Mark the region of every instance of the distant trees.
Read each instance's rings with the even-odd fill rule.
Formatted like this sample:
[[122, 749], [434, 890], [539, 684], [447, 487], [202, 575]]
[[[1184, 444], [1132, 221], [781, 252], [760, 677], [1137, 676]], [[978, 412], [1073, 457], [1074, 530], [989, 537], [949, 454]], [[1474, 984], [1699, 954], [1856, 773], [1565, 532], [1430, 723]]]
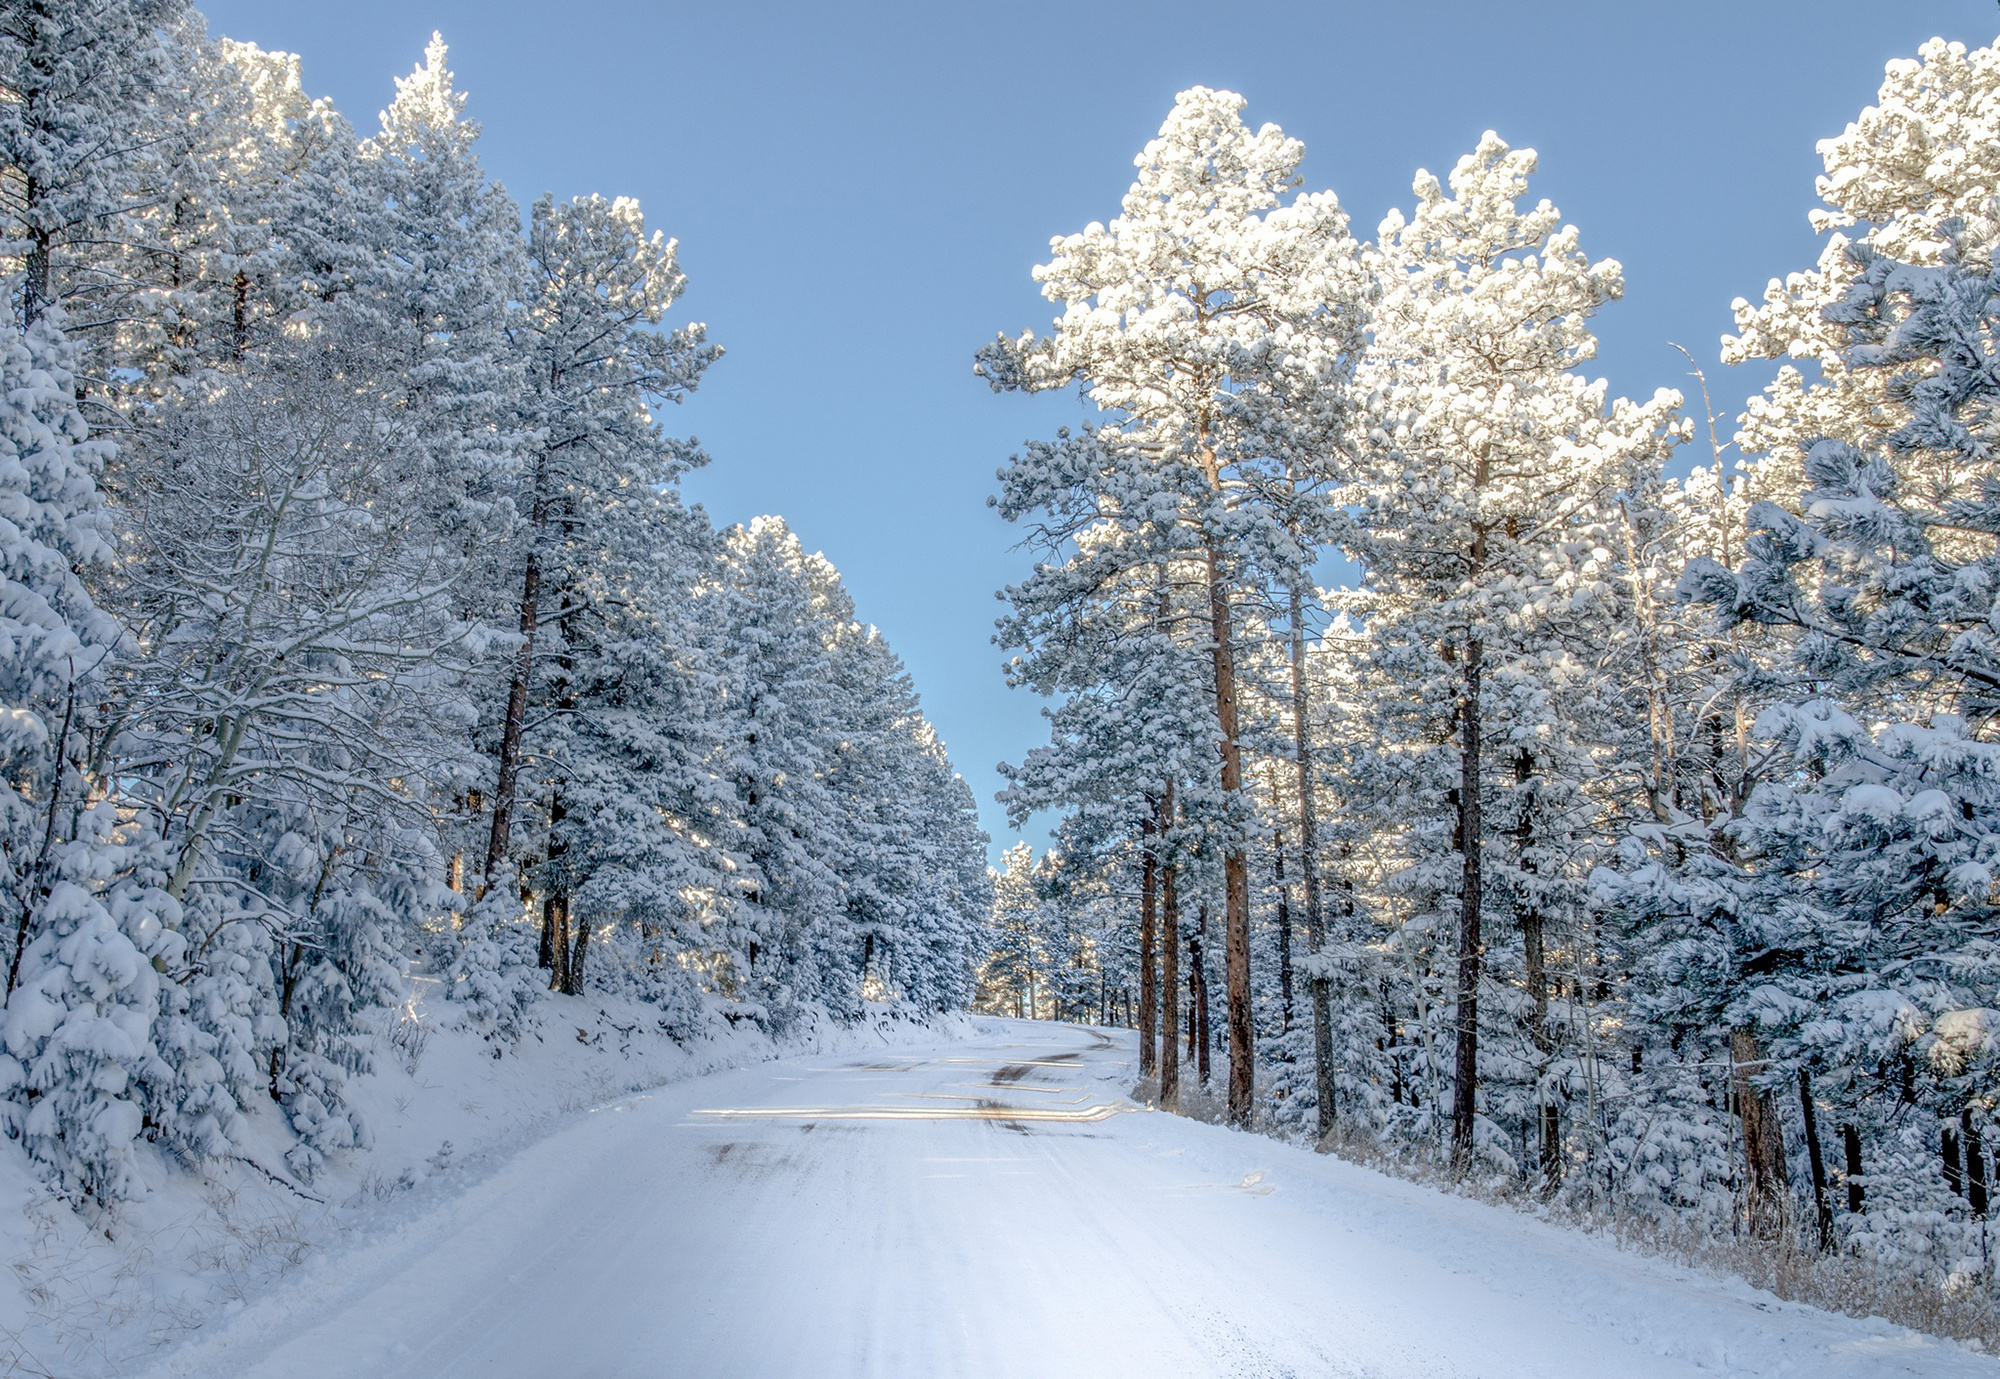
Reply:
[[435, 977], [429, 1016], [465, 1020], [504, 1054], [548, 992], [616, 991], [658, 1003], [670, 1028], [694, 1036], [727, 1013], [777, 1030], [814, 1011], [848, 1018], [872, 1000], [930, 1012], [967, 1002], [989, 912], [983, 834], [903, 669], [877, 632], [860, 624], [835, 571], [774, 520], [719, 534], [673, 488], [700, 450], [663, 432], [655, 410], [687, 395], [719, 353], [699, 327], [662, 324], [684, 283], [674, 249], [628, 200], [538, 201], [528, 218], [484, 171], [437, 39], [367, 140], [302, 91], [296, 59], [210, 38], [182, 5], [50, 0], [0, 18], [0, 200], [10, 308], [0, 323], [0, 757], [7, 775], [0, 843], [7, 999], [0, 1035], [0, 1124], [65, 1196], [108, 1204], [135, 1190], [148, 1141], [189, 1163], [237, 1153], [257, 1108], [275, 1103], [289, 1128], [288, 1166], [302, 1178], [371, 1134], [343, 1090], [372, 1060], [381, 1012], [410, 1001], [416, 976]]

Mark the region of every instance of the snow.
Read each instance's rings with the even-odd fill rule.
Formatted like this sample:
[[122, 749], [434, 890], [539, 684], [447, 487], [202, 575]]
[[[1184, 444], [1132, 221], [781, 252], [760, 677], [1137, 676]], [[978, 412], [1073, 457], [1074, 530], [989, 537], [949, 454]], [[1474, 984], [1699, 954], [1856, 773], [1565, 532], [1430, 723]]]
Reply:
[[804, 1023], [777, 1043], [746, 1021], [683, 1046], [666, 1035], [657, 1006], [613, 997], [545, 995], [532, 1031], [504, 1058], [470, 1030], [443, 1025], [417, 999], [380, 1041], [375, 1072], [350, 1080], [347, 1095], [373, 1136], [368, 1150], [332, 1158], [308, 1186], [296, 1182], [285, 1157], [295, 1139], [274, 1103], [254, 1108], [237, 1158], [191, 1170], [148, 1148], [137, 1166], [146, 1194], [111, 1217], [79, 1215], [51, 1197], [23, 1155], [0, 1155], [0, 1253], [17, 1286], [0, 1289], [0, 1374], [31, 1373], [74, 1379], [129, 1375], [161, 1346], [175, 1344], [265, 1294], [279, 1296], [378, 1238], [459, 1199], [544, 1139], [587, 1120], [590, 1109], [647, 1089], [786, 1053], [874, 1050], [915, 1042], [934, 1045], [973, 1027], [962, 1015], [917, 1025], [874, 1007], [860, 1024]]
[[[1274, 1141], [1144, 1109], [1126, 1098], [1135, 1050], [1129, 1032], [982, 1019], [891, 1044], [888, 1028], [846, 1045], [641, 1092], [606, 1095], [487, 1174], [451, 1182], [424, 1210], [324, 1254], [145, 1372], [146, 1379], [439, 1376], [1140, 1375], [1602, 1376], [1607, 1375], [1992, 1376], [2000, 1366], [1948, 1343], [1775, 1300], [1744, 1285], [1621, 1252], [1609, 1244]], [[424, 1072], [499, 1118], [511, 1092], [425, 1061]], [[434, 1122], [382, 1129], [384, 1161], [427, 1149]]]

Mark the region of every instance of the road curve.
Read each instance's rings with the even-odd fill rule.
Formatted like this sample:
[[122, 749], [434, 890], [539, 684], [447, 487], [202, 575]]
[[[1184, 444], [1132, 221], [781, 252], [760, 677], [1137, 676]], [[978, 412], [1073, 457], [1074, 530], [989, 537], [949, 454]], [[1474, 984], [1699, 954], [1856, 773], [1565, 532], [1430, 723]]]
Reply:
[[912, 1053], [790, 1059], [702, 1079], [600, 1107], [421, 1219], [320, 1264], [164, 1362], [155, 1374], [298, 1379], [807, 1379], [859, 1376], [1335, 1376], [1408, 1377], [1795, 1375], [1827, 1379], [2000, 1374], [1992, 1361], [1882, 1325], [1838, 1318], [1652, 1261], [1520, 1216], [1399, 1182], [1306, 1151], [1133, 1106], [1130, 1033], [995, 1020], [984, 1037]]

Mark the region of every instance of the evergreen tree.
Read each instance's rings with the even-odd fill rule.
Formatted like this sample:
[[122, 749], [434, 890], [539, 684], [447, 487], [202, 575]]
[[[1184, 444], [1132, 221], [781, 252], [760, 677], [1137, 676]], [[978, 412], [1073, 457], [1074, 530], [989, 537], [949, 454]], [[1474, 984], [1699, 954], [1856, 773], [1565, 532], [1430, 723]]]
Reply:
[[[1172, 514], [1185, 551], [1201, 560], [1207, 593], [1209, 667], [1220, 776], [1231, 836], [1222, 845], [1233, 1121], [1248, 1122], [1254, 1093], [1249, 960], [1249, 890], [1237, 658], [1240, 592], [1275, 571], [1297, 570], [1297, 550], [1281, 514], [1257, 500], [1258, 480], [1291, 450], [1320, 444], [1343, 399], [1338, 382], [1357, 328], [1361, 284], [1345, 216], [1331, 192], [1293, 196], [1303, 147], [1269, 124], [1253, 133], [1241, 122], [1242, 97], [1196, 87], [1181, 94], [1161, 133], [1136, 160], [1139, 173], [1116, 220], [1052, 242], [1053, 259], [1035, 271], [1046, 295], [1065, 309], [1050, 337], [999, 341], [981, 352], [979, 368], [995, 388], [1051, 388], [1079, 382], [1111, 421], [1099, 440], [1151, 458], [1150, 493], [1138, 511]], [[1057, 475], [1042, 486], [1058, 502]]]
[[[1377, 730], [1382, 743], [1420, 749], [1404, 769], [1429, 774], [1424, 791], [1456, 813], [1450, 834], [1434, 833], [1405, 881], [1420, 912], [1456, 901], [1451, 1155], [1462, 1164], [1477, 1148], [1484, 906], [1493, 887], [1487, 856], [1501, 828], [1516, 835], [1504, 882], [1525, 947], [1525, 982], [1537, 1012], [1545, 1005], [1544, 928], [1563, 882], [1549, 872], [1577, 826], [1577, 772], [1588, 773], [1588, 743], [1571, 741], [1592, 691], [1590, 667], [1577, 656], [1603, 626], [1612, 545], [1605, 527], [1618, 497], [1658, 464], [1679, 431], [1676, 394], [1606, 407], [1604, 387], [1573, 372], [1595, 352], [1587, 317], [1623, 287], [1615, 261], [1589, 262], [1549, 202], [1519, 208], [1536, 158], [1489, 135], [1452, 170], [1449, 192], [1428, 172], [1417, 175], [1415, 215], [1385, 220], [1374, 254], [1383, 290], [1361, 376], [1378, 415], [1359, 485], [1351, 548], [1364, 570], [1365, 588], [1351, 604], [1368, 618], [1384, 690]], [[1513, 787], [1497, 789], [1485, 759], [1491, 743], [1508, 743]], [[1454, 751], [1456, 780], [1446, 785], [1437, 756]], [[1447, 852], [1457, 854], [1458, 877], [1446, 876]]]

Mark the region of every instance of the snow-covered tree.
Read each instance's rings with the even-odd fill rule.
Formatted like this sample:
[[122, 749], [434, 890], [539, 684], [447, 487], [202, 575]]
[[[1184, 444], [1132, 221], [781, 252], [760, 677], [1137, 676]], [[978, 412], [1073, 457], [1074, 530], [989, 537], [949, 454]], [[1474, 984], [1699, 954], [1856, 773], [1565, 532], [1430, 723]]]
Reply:
[[515, 578], [518, 643], [498, 730], [492, 822], [483, 874], [490, 880], [510, 856], [530, 695], [547, 688], [547, 628], [567, 615], [596, 549], [590, 515], [636, 488], [665, 485], [701, 456], [696, 447], [664, 436], [651, 409], [657, 402], [681, 400], [719, 354], [698, 324], [664, 333], [654, 329], [685, 286], [673, 242], [647, 230], [637, 202], [586, 196], [560, 205], [546, 195], [534, 204], [528, 242], [530, 279], [514, 345], [531, 386], [521, 399], [518, 426], [536, 438], [523, 459], [513, 506], [522, 519]]
[[0, 210], [4, 210], [6, 251], [22, 265], [15, 287], [20, 322], [32, 327], [54, 306], [70, 307], [78, 325], [102, 325], [90, 306], [122, 287], [106, 268], [105, 244], [120, 241], [126, 215], [142, 200], [148, 179], [158, 179], [157, 157], [175, 144], [168, 129], [181, 115], [163, 96], [172, 91], [175, 68], [175, 30], [189, 14], [186, 0], [46, 0], [42, 3], [10, 5], [0, 16], [0, 87], [9, 97], [0, 104]]
[[[1615, 502], [1659, 464], [1678, 433], [1678, 395], [1662, 392], [1645, 404], [1607, 403], [1605, 386], [1576, 372], [1595, 352], [1588, 317], [1623, 290], [1617, 263], [1589, 260], [1550, 203], [1520, 206], [1536, 157], [1489, 134], [1452, 170], [1448, 190], [1427, 172], [1417, 175], [1415, 213], [1389, 215], [1372, 254], [1383, 289], [1360, 379], [1373, 398], [1374, 428], [1358, 486], [1350, 549], [1364, 569], [1364, 588], [1349, 601], [1373, 633], [1382, 747], [1412, 754], [1404, 769], [1435, 777], [1425, 789], [1457, 816], [1411, 859], [1411, 901], [1421, 910], [1456, 908], [1452, 1154], [1462, 1163], [1477, 1147], [1484, 904], [1502, 898], [1523, 934], [1526, 988], [1538, 1011], [1546, 1002], [1545, 927], [1566, 886], [1561, 863], [1582, 820], [1575, 796], [1590, 772], [1586, 717], [1596, 681], [1592, 664], [1609, 612]], [[1488, 866], [1502, 831], [1514, 836], [1498, 876]], [[1505, 753], [1503, 786], [1485, 755], [1496, 747]], [[1435, 757], [1456, 756], [1450, 784]]]
[[[1342, 374], [1351, 364], [1363, 287], [1345, 215], [1332, 193], [1295, 194], [1303, 146], [1271, 124], [1253, 132], [1241, 121], [1242, 97], [1195, 87], [1181, 94], [1159, 135], [1135, 160], [1139, 172], [1116, 219], [1052, 241], [1052, 260], [1035, 271], [1046, 296], [1064, 308], [1050, 336], [1002, 339], [981, 352], [978, 368], [995, 388], [1043, 389], [1078, 383], [1107, 417], [1096, 448], [1128, 452], [1127, 473], [1138, 482], [1113, 512], [1174, 528], [1177, 548], [1200, 561], [1206, 586], [1207, 646], [1221, 789], [1231, 815], [1222, 847], [1231, 1060], [1230, 1116], [1247, 1121], [1254, 1096], [1249, 960], [1249, 887], [1238, 673], [1240, 604], [1245, 589], [1304, 563], [1282, 505], [1267, 501], [1271, 479], [1304, 453], [1323, 452], [1330, 427], [1345, 414]], [[1037, 481], [1046, 502], [1063, 506], [1065, 490], [1096, 483], [1094, 473], [1058, 470]], [[1024, 458], [1068, 456], [1070, 448], [1056, 447]]]

